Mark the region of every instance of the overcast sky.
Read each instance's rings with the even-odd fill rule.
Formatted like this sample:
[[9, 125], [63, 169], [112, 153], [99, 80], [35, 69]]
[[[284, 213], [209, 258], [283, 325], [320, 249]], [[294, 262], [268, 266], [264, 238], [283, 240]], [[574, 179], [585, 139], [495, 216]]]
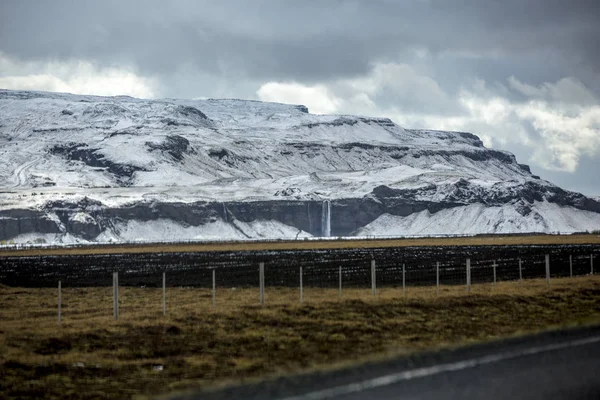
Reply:
[[149, 98], [174, 97], [181, 98], [230, 97], [303, 104], [315, 113], [339, 113], [389, 117], [403, 127], [470, 131], [480, 136], [488, 147], [513, 151], [520, 162], [530, 164], [533, 172], [561, 186], [590, 195], [600, 194], [600, 0], [363, 0], [320, 0], [116, 1], [55, 0], [51, 1], [0, 0], [0, 88], [43, 90], [106, 95], [124, 94]]

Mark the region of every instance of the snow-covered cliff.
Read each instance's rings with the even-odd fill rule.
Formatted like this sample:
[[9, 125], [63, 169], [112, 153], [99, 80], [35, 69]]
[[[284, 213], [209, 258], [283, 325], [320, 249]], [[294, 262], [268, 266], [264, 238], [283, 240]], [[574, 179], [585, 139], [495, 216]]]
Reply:
[[600, 228], [600, 203], [581, 194], [565, 191], [535, 176], [510, 153], [485, 148], [479, 138], [469, 133], [403, 129], [388, 119], [351, 116], [311, 115], [305, 107], [243, 100], [144, 100], [127, 97], [106, 97], [0, 90], [0, 240], [28, 241], [42, 238], [47, 241], [169, 240], [360, 235], [393, 235], [525, 232], [567, 232], [591, 230]]

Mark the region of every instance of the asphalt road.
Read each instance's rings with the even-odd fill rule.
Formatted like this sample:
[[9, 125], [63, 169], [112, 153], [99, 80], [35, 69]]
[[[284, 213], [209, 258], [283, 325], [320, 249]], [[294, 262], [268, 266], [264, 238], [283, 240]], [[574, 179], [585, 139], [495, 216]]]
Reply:
[[327, 399], [344, 400], [383, 399], [594, 399], [600, 399], [600, 326], [573, 330], [552, 332], [533, 336], [439, 352], [419, 354], [378, 363], [373, 363], [337, 371], [299, 375], [255, 384], [228, 388], [219, 391], [189, 394], [176, 399], [317, 400]]

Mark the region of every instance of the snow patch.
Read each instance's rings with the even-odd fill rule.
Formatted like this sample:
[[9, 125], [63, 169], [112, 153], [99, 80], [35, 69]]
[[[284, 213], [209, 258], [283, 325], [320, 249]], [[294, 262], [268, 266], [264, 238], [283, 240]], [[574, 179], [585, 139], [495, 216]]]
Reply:
[[255, 221], [247, 223], [238, 221], [228, 223], [221, 220], [214, 221], [201, 226], [186, 226], [167, 219], [160, 219], [151, 221], [139, 221], [135, 220], [116, 224], [115, 229], [111, 231], [105, 231], [94, 240], [99, 242], [122, 241], [130, 242], [141, 241], [159, 241], [216, 240], [238, 240], [262, 238], [267, 239], [290, 238], [299, 238], [312, 237], [308, 233], [276, 221]]
[[522, 215], [512, 203], [498, 207], [487, 207], [481, 204], [474, 204], [446, 209], [440, 211], [433, 214], [426, 210], [404, 217], [384, 214], [358, 231], [357, 235], [372, 235], [399, 236], [456, 234], [461, 235], [504, 233], [531, 233], [535, 232], [552, 233], [569, 233], [596, 230], [600, 229], [600, 214], [592, 212], [579, 210], [572, 207], [562, 207], [556, 204], [547, 202], [536, 202], [527, 215]]

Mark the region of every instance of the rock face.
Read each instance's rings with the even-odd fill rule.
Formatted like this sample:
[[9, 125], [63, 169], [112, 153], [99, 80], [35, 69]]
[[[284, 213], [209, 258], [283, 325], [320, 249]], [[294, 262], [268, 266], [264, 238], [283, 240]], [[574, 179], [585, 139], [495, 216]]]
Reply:
[[570, 232], [600, 229], [600, 202], [562, 189], [540, 179], [508, 152], [485, 148], [479, 137], [469, 133], [403, 129], [386, 118], [311, 115], [306, 107], [238, 100], [142, 100], [129, 97], [103, 97], [0, 90], [0, 221], [0, 240], [57, 242], [268, 238], [320, 236], [445, 234], [519, 232]]

